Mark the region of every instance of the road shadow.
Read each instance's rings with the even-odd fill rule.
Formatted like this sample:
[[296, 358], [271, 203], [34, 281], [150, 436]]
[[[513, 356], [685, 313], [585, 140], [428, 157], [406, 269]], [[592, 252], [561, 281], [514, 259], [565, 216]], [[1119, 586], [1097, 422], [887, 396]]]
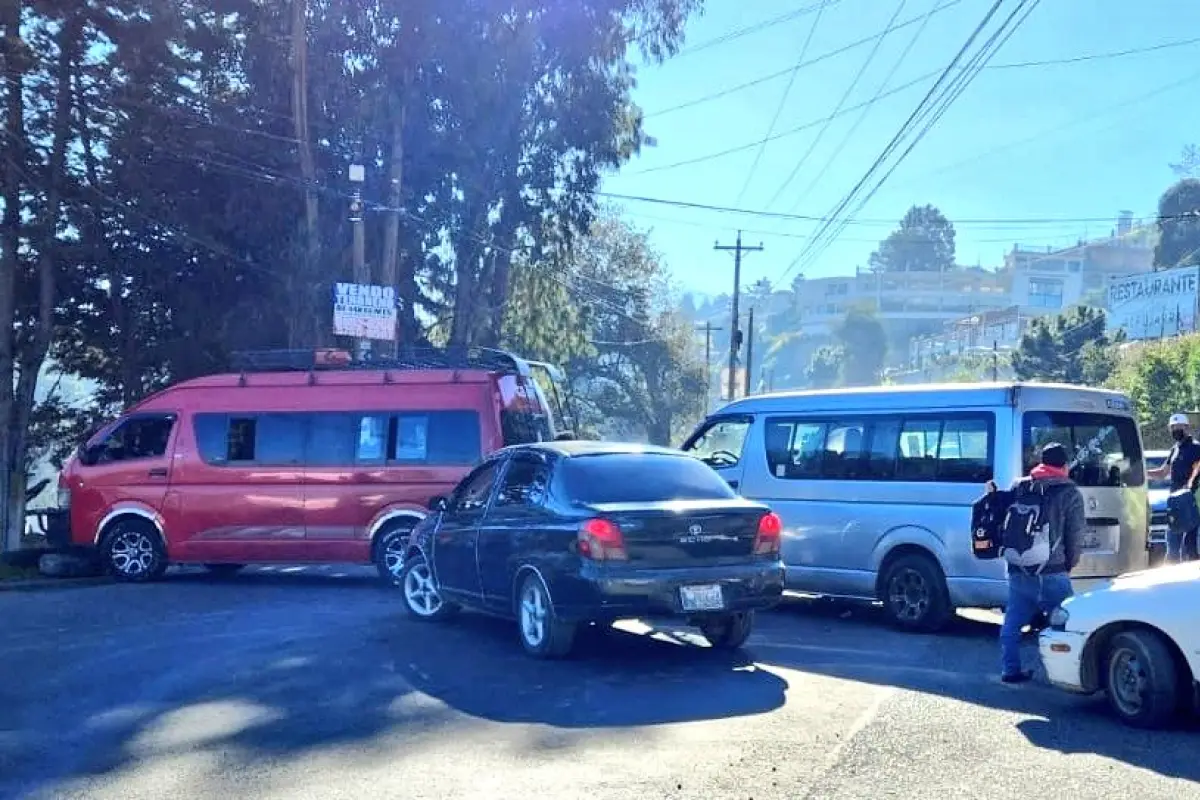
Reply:
[[[255, 775], [254, 764], [299, 759], [348, 747], [363, 757], [390, 761], [428, 741], [481, 722], [537, 723], [561, 730], [605, 729], [613, 736], [635, 735], [623, 728], [762, 713], [783, 706], [787, 681], [737, 655], [620, 632], [587, 631], [575, 659], [546, 663], [527, 657], [519, 647], [513, 623], [465, 614], [444, 626], [410, 622], [385, 589], [337, 594], [339, 601], [321, 602], [322, 592], [260, 593], [258, 575], [232, 581], [244, 583], [245, 597], [196, 614], [180, 614], [139, 634], [139, 623], [161, 618], [147, 606], [163, 609], [211, 584], [210, 580], [183, 576], [164, 585], [111, 593], [88, 608], [87, 629], [112, 618], [112, 629], [99, 636], [50, 639], [37, 648], [23, 642], [20, 659], [0, 649], [7, 680], [0, 688], [0, 797], [61, 796], [69, 788], [185, 755], [206, 754], [228, 763], [251, 765], [243, 774]], [[318, 578], [285, 574], [271, 579], [304, 585]], [[143, 610], [137, 618], [129, 613], [130, 598]]]
[[[1001, 684], [998, 674], [998, 627], [994, 621], [958, 617], [945, 631], [937, 634], [902, 634], [888, 629], [880, 610], [834, 602], [800, 602], [785, 603], [779, 613], [805, 622], [808, 635], [818, 634], [815, 641], [755, 641], [749, 649], [758, 664], [943, 697], [1027, 716], [1017, 727], [1033, 746], [1061, 753], [1091, 753], [1172, 777], [1200, 782], [1200, 763], [1193, 754], [1200, 751], [1200, 720], [1196, 716], [1184, 717], [1169, 730], [1143, 731], [1125, 727], [1109, 714], [1103, 694], [1081, 698], [1049, 687], [1039, 663], [1034, 683], [1016, 687]], [[827, 644], [848, 637], [860, 641], [874, 637], [875, 648], [842, 653]], [[1037, 664], [1036, 637], [1027, 636], [1023, 647], [1026, 664]]]
[[505, 723], [535, 723], [570, 729], [645, 726], [756, 715], [772, 711], [785, 704], [788, 685], [782, 677], [756, 666], [744, 653], [714, 651], [698, 636], [660, 630], [642, 634], [605, 626], [589, 626], [581, 631], [572, 655], [566, 660], [542, 661], [527, 656], [519, 644], [515, 623], [472, 614], [461, 614], [424, 639], [421, 647], [408, 650], [397, 665], [417, 690], [436, 698], [464, 715]]
[[[115, 631], [103, 640], [67, 641], [38, 652], [26, 650], [20, 663], [5, 662], [6, 684], [0, 692], [0, 797], [23, 797], [39, 791], [57, 797], [63, 782], [108, 776], [127, 768], [187, 754], [206, 753], [237, 763], [303, 757], [306, 753], [349, 745], [369, 750], [373, 743], [417, 737], [448, 723], [445, 710], [434, 704], [412, 703], [413, 687], [392, 669], [392, 637], [375, 635], [373, 628], [388, 626], [396, 612], [359, 617], [351, 610], [370, 603], [315, 603], [256, 609], [253, 591], [241, 614], [199, 615], [197, 621], [158, 626], [142, 637], [136, 627]], [[90, 608], [91, 619], [104, 619], [105, 608]]]

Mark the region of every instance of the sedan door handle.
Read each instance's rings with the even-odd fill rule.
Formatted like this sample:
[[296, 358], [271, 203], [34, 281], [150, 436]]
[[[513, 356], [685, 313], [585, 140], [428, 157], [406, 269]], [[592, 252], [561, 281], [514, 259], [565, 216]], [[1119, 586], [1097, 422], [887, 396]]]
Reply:
[[151, 468], [148, 472], [149, 477], [159, 477], [164, 478], [168, 476], [168, 469], [164, 467], [160, 467], [158, 468]]

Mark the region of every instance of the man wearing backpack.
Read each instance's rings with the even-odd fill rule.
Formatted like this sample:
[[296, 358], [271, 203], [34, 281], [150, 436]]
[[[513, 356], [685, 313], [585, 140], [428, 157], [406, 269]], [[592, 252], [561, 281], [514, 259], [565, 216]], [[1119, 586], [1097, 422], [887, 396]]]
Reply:
[[1068, 476], [1068, 452], [1062, 444], [1052, 442], [1042, 449], [1039, 464], [1013, 487], [1013, 499], [1003, 522], [1001, 554], [1007, 563], [1009, 589], [1000, 639], [1002, 655], [1002, 681], [1007, 684], [1021, 684], [1031, 679], [1032, 673], [1023, 669], [1020, 649], [1022, 628], [1033, 622], [1039, 613], [1048, 614], [1073, 593], [1069, 572], [1078, 564], [1081, 539], [1086, 523], [1083, 495]]

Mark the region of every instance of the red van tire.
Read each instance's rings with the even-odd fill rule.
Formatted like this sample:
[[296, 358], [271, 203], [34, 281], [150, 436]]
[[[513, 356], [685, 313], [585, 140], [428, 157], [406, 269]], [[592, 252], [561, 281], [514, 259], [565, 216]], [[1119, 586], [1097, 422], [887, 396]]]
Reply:
[[416, 520], [398, 519], [385, 525], [376, 536], [372, 550], [372, 558], [381, 579], [387, 586], [400, 587], [408, 551], [408, 537], [416, 524]]
[[100, 547], [102, 561], [109, 574], [118, 582], [137, 583], [153, 581], [162, 577], [168, 566], [167, 553], [157, 528], [148, 521], [137, 517], [126, 517], [114, 521], [105, 532]]

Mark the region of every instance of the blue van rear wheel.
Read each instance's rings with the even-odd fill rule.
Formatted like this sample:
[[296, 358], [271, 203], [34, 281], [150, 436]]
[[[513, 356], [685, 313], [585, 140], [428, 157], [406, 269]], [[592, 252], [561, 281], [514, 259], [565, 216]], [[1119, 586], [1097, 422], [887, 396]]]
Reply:
[[953, 613], [953, 609], [950, 605], [944, 576], [939, 566], [931, 557], [914, 553], [899, 556], [888, 563], [880, 582], [880, 598], [883, 602], [885, 613], [892, 624], [903, 630], [918, 632], [933, 632], [945, 627]]

